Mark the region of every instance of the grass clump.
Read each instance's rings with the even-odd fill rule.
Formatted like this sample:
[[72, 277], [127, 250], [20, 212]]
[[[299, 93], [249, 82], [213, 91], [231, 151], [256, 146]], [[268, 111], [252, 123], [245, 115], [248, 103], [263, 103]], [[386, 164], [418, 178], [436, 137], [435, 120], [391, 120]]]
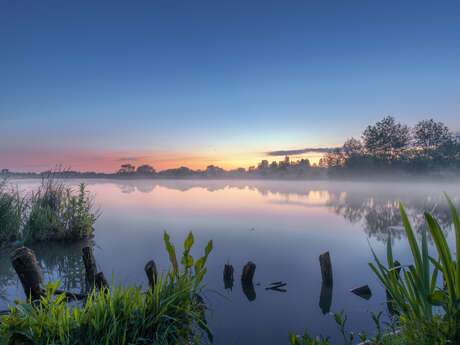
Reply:
[[24, 217], [27, 206], [26, 204], [26, 200], [20, 196], [18, 191], [8, 187], [6, 179], [0, 182], [0, 244], [15, 241], [20, 237], [24, 221]]
[[174, 344], [199, 344], [204, 342], [204, 330], [208, 331], [204, 315], [206, 306], [199, 294], [204, 286], [202, 280], [206, 270], [206, 260], [212, 248], [212, 240], [208, 243], [204, 255], [193, 264], [193, 257], [188, 253], [193, 242], [193, 236], [190, 232], [184, 245], [184, 254], [182, 260], [182, 269], [177, 263], [174, 246], [169, 242], [169, 236], [165, 233], [165, 242], [171, 259], [172, 267], [167, 273], [157, 278], [154, 287], [142, 292], [140, 287], [118, 287], [110, 289], [104, 288], [98, 293], [94, 290], [83, 304], [72, 306], [65, 302], [64, 295], [52, 297], [60, 282], [49, 283], [46, 288], [46, 293], [37, 304], [16, 302], [9, 315], [0, 319], [0, 343], [7, 345], [46, 345], [50, 344], [69, 345], [77, 344], [84, 345], [97, 345], [101, 344], [120, 345], [130, 344], [134, 345], [155, 344], [161, 345]]
[[21, 196], [18, 190], [8, 188], [5, 180], [0, 185], [0, 244], [7, 244], [16, 241], [27, 243], [46, 241], [69, 241], [87, 238], [93, 234], [94, 230], [93, 226], [100, 214], [99, 210], [95, 208], [93, 196], [88, 192], [85, 184], [80, 184], [77, 188], [73, 188], [59, 181], [51, 173], [42, 180], [40, 186], [29, 194]]
[[[422, 344], [429, 345], [460, 344], [460, 218], [451, 200], [446, 196], [451, 211], [455, 233], [455, 244], [456, 254], [454, 255], [439, 224], [429, 212], [424, 213], [428, 230], [435, 245], [438, 258], [432, 257], [428, 254], [427, 233], [422, 233], [421, 247], [417, 242], [416, 237], [402, 204], [399, 204], [404, 227], [410, 247], [414, 263], [407, 265], [401, 265], [394, 261], [390, 237], [387, 243], [387, 267], [382, 263], [372, 250], [375, 262], [369, 265], [390, 296], [390, 302], [397, 313], [385, 334], [381, 334], [380, 322], [376, 322], [378, 335], [371, 340], [372, 344], [383, 345]], [[329, 345], [329, 339], [322, 336], [311, 338], [306, 331], [303, 337], [290, 333], [290, 344], [301, 345]], [[344, 344], [352, 344], [354, 334], [345, 331], [340, 317], [338, 322], [345, 340]], [[444, 286], [439, 286], [438, 274], [443, 276]], [[361, 341], [368, 340], [366, 334], [361, 334]], [[434, 312], [434, 307], [441, 307], [440, 312]]]
[[78, 191], [58, 181], [51, 177], [42, 180], [42, 183], [38, 189], [32, 193], [29, 201], [30, 211], [24, 229], [24, 238], [29, 241], [64, 240], [75, 240], [89, 237], [94, 232], [93, 225], [99, 216], [98, 211], [94, 211], [94, 204], [91, 196], [83, 183], [79, 185]]

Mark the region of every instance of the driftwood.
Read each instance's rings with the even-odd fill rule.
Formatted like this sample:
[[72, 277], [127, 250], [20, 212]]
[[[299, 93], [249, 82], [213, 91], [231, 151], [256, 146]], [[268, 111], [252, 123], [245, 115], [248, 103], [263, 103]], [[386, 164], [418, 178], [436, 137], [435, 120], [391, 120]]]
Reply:
[[350, 291], [358, 296], [367, 300], [371, 298], [372, 294], [372, 293], [368, 285], [365, 285], [360, 287], [350, 290]]
[[256, 266], [253, 262], [248, 262], [243, 268], [243, 270], [241, 279], [243, 283], [247, 283], [252, 282], [254, 274], [255, 274]]
[[82, 249], [83, 256], [82, 254], [82, 256], [85, 268], [85, 272], [86, 289], [87, 291], [91, 291], [94, 287], [96, 278], [97, 270], [96, 262], [94, 256], [93, 250], [91, 247], [87, 246]]
[[154, 289], [156, 282], [158, 278], [158, 274], [155, 262], [153, 260], [149, 260], [151, 261], [148, 261], [144, 268], [145, 271], [148, 279], [150, 289]]
[[333, 282], [332, 269], [331, 261], [329, 252], [325, 252], [319, 256], [319, 259], [322, 277], [322, 281], [326, 284], [331, 286]]
[[43, 277], [37, 262], [36, 257], [33, 251], [25, 247], [20, 247], [13, 252], [11, 260], [14, 268], [16, 272], [19, 277], [25, 293], [27, 299], [36, 300], [43, 296], [44, 292], [42, 285], [44, 284]]

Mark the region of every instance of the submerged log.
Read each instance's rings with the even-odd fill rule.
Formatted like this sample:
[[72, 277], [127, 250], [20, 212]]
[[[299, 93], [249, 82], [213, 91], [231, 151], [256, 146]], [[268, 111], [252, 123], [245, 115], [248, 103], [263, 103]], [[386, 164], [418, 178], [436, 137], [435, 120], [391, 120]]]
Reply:
[[148, 261], [144, 268], [145, 271], [148, 279], [149, 287], [153, 290], [157, 281], [158, 278], [158, 274], [155, 262], [153, 260], [149, 260], [151, 261]]
[[85, 272], [86, 290], [89, 291], [93, 289], [94, 288], [97, 271], [97, 269], [96, 262], [94, 257], [93, 250], [91, 247], [87, 246], [82, 249], [83, 255], [82, 255], [85, 268]]
[[371, 298], [372, 294], [372, 293], [368, 285], [365, 285], [360, 287], [350, 290], [350, 291], [358, 296], [367, 300]]
[[250, 261], [243, 267], [243, 271], [242, 274], [241, 279], [243, 283], [252, 283], [253, 278], [255, 273], [256, 267], [255, 263], [254, 263]]
[[20, 247], [13, 252], [11, 260], [14, 268], [19, 277], [25, 293], [27, 299], [36, 300], [40, 298], [44, 293], [42, 286], [44, 284], [43, 277], [37, 262], [36, 257], [33, 251], [25, 247]]
[[320, 268], [321, 268], [322, 280], [325, 284], [332, 285], [333, 282], [332, 269], [331, 261], [329, 252], [327, 251], [319, 256]]

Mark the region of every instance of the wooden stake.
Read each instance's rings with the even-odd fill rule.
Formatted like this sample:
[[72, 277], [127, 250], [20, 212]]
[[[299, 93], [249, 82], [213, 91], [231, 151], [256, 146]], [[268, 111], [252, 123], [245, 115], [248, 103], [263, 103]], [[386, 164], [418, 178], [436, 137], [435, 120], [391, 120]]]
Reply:
[[332, 269], [331, 261], [329, 252], [325, 252], [319, 256], [319, 259], [322, 277], [323, 283], [328, 285], [332, 285], [333, 282]]
[[14, 251], [11, 260], [14, 268], [19, 277], [25, 293], [27, 299], [31, 298], [32, 300], [36, 300], [40, 298], [44, 293], [42, 286], [44, 284], [43, 277], [37, 262], [36, 257], [33, 251], [25, 247], [20, 247]]

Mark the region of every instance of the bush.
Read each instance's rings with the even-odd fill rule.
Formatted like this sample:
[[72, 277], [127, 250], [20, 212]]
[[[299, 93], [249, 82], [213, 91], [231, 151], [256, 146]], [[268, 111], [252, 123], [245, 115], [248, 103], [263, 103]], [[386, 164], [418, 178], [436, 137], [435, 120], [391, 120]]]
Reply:
[[53, 298], [53, 294], [59, 283], [48, 283], [46, 295], [37, 304], [17, 302], [16, 307], [10, 307], [10, 314], [0, 319], [0, 343], [8, 345], [44, 345], [52, 344], [69, 345], [73, 344], [88, 345], [111, 344], [109, 345], [142, 344], [199, 344], [204, 334], [200, 329], [208, 331], [204, 317], [205, 305], [199, 293], [203, 287], [202, 280], [206, 269], [205, 264], [212, 247], [212, 242], [208, 243], [204, 256], [196, 261], [195, 266], [189, 252], [194, 236], [190, 233], [184, 245], [184, 255], [181, 261], [183, 268], [179, 270], [173, 245], [169, 242], [169, 236], [165, 233], [165, 241], [172, 264], [172, 269], [158, 278], [153, 289], [149, 288], [144, 294], [139, 287], [104, 289], [97, 294], [94, 290], [83, 305], [71, 306], [65, 302], [63, 294]]

